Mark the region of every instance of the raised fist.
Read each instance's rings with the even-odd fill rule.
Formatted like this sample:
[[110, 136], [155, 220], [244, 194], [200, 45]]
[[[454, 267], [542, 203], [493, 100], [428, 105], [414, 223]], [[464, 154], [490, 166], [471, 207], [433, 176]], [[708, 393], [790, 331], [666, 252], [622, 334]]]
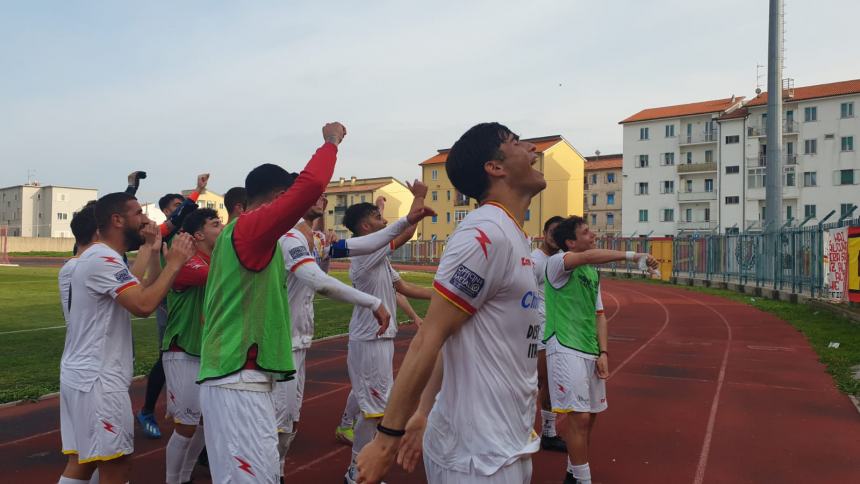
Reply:
[[322, 132], [324, 141], [329, 142], [338, 146], [346, 135], [346, 129], [341, 123], [337, 122], [331, 122], [333, 123], [328, 123], [322, 128]]

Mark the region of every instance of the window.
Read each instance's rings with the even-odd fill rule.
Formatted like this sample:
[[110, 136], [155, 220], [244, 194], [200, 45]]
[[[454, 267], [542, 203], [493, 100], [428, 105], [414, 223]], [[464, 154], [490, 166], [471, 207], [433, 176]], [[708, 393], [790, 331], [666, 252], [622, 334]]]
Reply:
[[855, 170], [849, 169], [843, 170], [837, 170], [834, 174], [835, 176], [834, 185], [851, 185], [855, 184]]
[[728, 174], [735, 174], [739, 173], [739, 166], [737, 165], [733, 165], [731, 166], [726, 166], [725, 169], [725, 173]]
[[707, 193], [713, 192], [714, 188], [714, 186], [713, 179], [705, 179], [704, 184], [705, 188], [705, 192], [709, 192]]
[[663, 209], [661, 213], [662, 215], [662, 222], [673, 222], [674, 220], [674, 210], [672, 209]]
[[685, 183], [685, 190], [687, 193], [691, 193], [693, 190], [693, 181], [691, 180], [686, 180]]
[[725, 144], [738, 144], [739, 142], [739, 135], [734, 135], [732, 136], [726, 136], [725, 139]]
[[609, 183], [615, 183], [616, 180], [614, 172], [610, 172], [606, 174], [606, 182]]
[[693, 160], [692, 156], [692, 152], [687, 152], [686, 155], [686, 163], [688, 164], [692, 164]]
[[854, 151], [853, 138], [853, 136], [848, 136], [844, 137], [841, 137], [841, 151], [845, 152], [846, 151]]
[[805, 218], [816, 217], [816, 205], [812, 204], [814, 205], [804, 205], [804, 216]]
[[766, 168], [762, 167], [760, 168], [755, 168], [749, 169], [748, 174], [748, 188], [763, 188], [766, 184]]
[[454, 205], [457, 206], [467, 206], [469, 203], [469, 197], [457, 191], [455, 194], [455, 198]]
[[710, 220], [710, 208], [705, 208], [704, 211], [704, 220], [705, 222], [709, 222]]
[[786, 205], [786, 220], [789, 221], [793, 219], [792, 208], [789, 204], [787, 207]]
[[431, 219], [432, 223], [435, 224], [437, 223], [437, 217], [438, 219], [437, 215], [433, 215]]
[[640, 209], [638, 213], [639, 217], [639, 222], [648, 222], [648, 210], [646, 209]]
[[824, 139], [827, 140], [833, 140], [835, 136], [835, 135], [831, 133], [832, 134], [825, 134]]
[[68, 214], [66, 213], [62, 213], [58, 212], [57, 215], [57, 220], [67, 220]]
[[431, 171], [431, 179], [433, 180], [437, 180], [438, 178], [438, 170], [435, 169]]
[[637, 189], [636, 194], [639, 195], [647, 195], [648, 193], [648, 183], [646, 182], [639, 182], [637, 185]]
[[464, 220], [468, 213], [468, 211], [466, 210], [456, 210], [455, 212], [455, 216], [454, 218], [455, 224], [458, 224]]
[[796, 174], [793, 166], [787, 168], [785, 172], [785, 176], [784, 185], [788, 187], [792, 187], [796, 186]]
[[649, 160], [649, 156], [647, 155], [639, 155], [639, 162], [638, 167], [642, 168], [647, 167], [648, 167]]
[[689, 222], [693, 222], [692, 209], [688, 208], [686, 209], [685, 210], [685, 216], [684, 221]]
[[804, 109], [804, 121], [807, 122], [812, 122], [817, 121], [817, 107], [807, 107], [805, 108]]
[[610, 226], [614, 226], [614, 213], [607, 213], [606, 218], [607, 216], [607, 225]]
[[807, 154], [816, 154], [817, 152], [817, 140], [815, 139], [806, 139], [808, 140], [804, 140], [804, 153]]
[[530, 209], [527, 209], [525, 216], [525, 221], [529, 221], [530, 219]]
[[606, 205], [614, 205], [615, 201], [615, 193], [613, 192], [608, 192], [606, 195], [607, 199], [606, 203], [608, 204]]
[[592, 194], [591, 197], [591, 205], [594, 206], [597, 204], [597, 194]]
[[645, 127], [646, 128], [640, 128], [640, 140], [648, 140], [649, 138], [649, 128]]
[[845, 118], [850, 118], [854, 117], [854, 102], [844, 102], [846, 103], [841, 103], [840, 108], [840, 117], [844, 119]]
[[597, 224], [597, 215], [595, 214], [591, 214], [591, 225], [594, 226]]
[[597, 184], [598, 178], [597, 174], [592, 174], [591, 177], [591, 184]]
[[706, 150], [705, 153], [705, 161], [706, 163], [710, 163], [713, 162], [713, 151], [711, 150]]
[[803, 172], [803, 185], [806, 187], [813, 187], [817, 186], [817, 181], [816, 177], [817, 173], [813, 171], [814, 172]]
[[668, 152], [663, 154], [663, 165], [668, 166], [674, 165], [675, 164], [674, 159], [674, 152]]
[[447, 201], [450, 201], [451, 199], [451, 191], [449, 190], [447, 190]]
[[433, 191], [432, 190], [431, 195], [433, 201], [437, 201], [438, 200], [438, 196], [437, 191]]
[[446, 222], [449, 223], [451, 222], [451, 214], [450, 212], [446, 212]]
[[854, 204], [850, 203], [846, 203], [848, 204], [840, 204], [840, 217], [844, 217], [850, 214], [853, 211], [851, 210], [854, 206]]
[[675, 126], [673, 125], [665, 125], [665, 137], [669, 138], [675, 136]]
[[663, 181], [661, 188], [661, 193], [665, 194], [669, 194], [674, 193], [674, 181], [670, 180], [666, 180], [668, 181]]

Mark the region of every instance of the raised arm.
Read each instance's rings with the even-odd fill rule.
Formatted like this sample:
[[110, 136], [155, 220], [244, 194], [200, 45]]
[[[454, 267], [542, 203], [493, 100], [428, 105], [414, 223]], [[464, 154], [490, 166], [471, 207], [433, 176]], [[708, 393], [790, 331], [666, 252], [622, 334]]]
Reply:
[[646, 257], [647, 265], [652, 269], [658, 267], [659, 263], [649, 254], [630, 251], [625, 252], [621, 251], [605, 249], [592, 249], [582, 252], [566, 252], [564, 255], [564, 268], [569, 271], [579, 266], [586, 265], [596, 265], [626, 260], [631, 261], [639, 261], [641, 257]]
[[150, 286], [135, 285], [120, 293], [116, 299], [123, 307], [136, 316], [141, 317], [147, 317], [155, 310], [160, 302], [166, 295], [180, 269], [194, 253], [194, 244], [190, 236], [186, 234], [180, 234], [175, 238], [166, 258], [167, 263], [156, 280]]

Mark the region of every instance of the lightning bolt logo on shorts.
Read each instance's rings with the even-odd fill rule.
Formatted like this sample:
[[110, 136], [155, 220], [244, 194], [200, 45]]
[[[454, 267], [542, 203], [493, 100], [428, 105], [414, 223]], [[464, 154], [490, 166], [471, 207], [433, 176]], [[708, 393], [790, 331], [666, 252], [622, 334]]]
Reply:
[[382, 398], [378, 391], [374, 388], [371, 388], [370, 391], [371, 395], [375, 398], [379, 400], [382, 400]]
[[239, 457], [235, 456], [233, 457], [241, 464], [237, 467], [252, 476], [257, 477], [254, 473], [251, 468], [251, 464]]
[[478, 241], [485, 256], [485, 258], [488, 258], [488, 253], [487, 246], [492, 244], [492, 243], [485, 233], [481, 230], [477, 228], [474, 229], [480, 234], [474, 239]]
[[106, 420], [102, 420], [103, 428], [107, 431], [116, 434], [116, 433], [113, 428], [113, 425], [107, 421]]
[[557, 386], [560, 392], [565, 393], [565, 389], [561, 384], [557, 384]]

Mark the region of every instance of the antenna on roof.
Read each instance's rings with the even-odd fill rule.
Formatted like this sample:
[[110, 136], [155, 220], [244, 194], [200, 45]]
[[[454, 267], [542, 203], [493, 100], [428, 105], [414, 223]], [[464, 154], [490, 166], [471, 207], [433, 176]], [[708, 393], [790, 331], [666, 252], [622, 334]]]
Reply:
[[601, 153], [599, 149], [595, 150], [596, 160], [594, 161], [599, 161], [599, 157]]
[[761, 87], [762, 83], [762, 78], [763, 76], [761, 72], [761, 71], [766, 67], [760, 64], [756, 64], [756, 87], [755, 92], [758, 96], [762, 91]]

